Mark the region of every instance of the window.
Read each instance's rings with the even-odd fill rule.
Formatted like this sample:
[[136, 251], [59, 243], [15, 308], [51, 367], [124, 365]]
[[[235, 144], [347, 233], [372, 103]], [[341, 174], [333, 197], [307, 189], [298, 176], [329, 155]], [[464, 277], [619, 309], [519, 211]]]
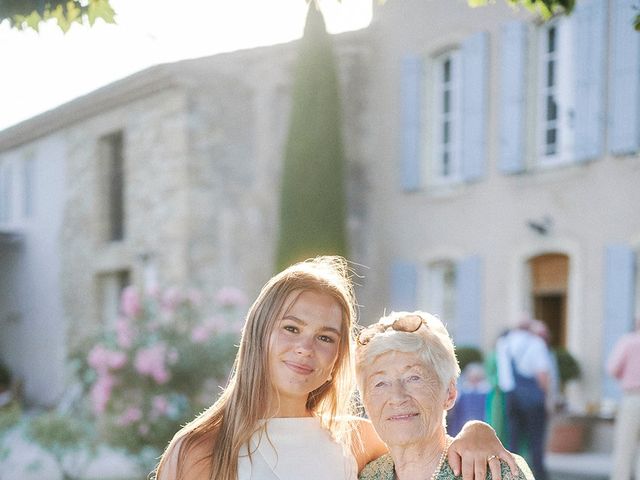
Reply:
[[124, 239], [124, 219], [125, 215], [124, 200], [124, 166], [123, 143], [123, 135], [121, 131], [101, 138], [102, 187], [103, 197], [103, 210], [105, 229], [104, 236], [107, 241], [119, 241]]
[[560, 19], [544, 25], [539, 28], [539, 41], [538, 62], [539, 70], [537, 90], [539, 111], [538, 118], [538, 156], [540, 165], [553, 165], [570, 161], [573, 157], [572, 153], [573, 145], [573, 123], [574, 107], [572, 82], [571, 33], [570, 23], [565, 19]]
[[451, 332], [455, 331], [453, 328], [455, 322], [456, 308], [456, 272], [455, 263], [450, 261], [438, 261], [428, 265], [423, 274], [422, 296], [428, 312], [438, 316]]
[[97, 280], [100, 310], [99, 312], [101, 325], [108, 327], [113, 327], [120, 312], [120, 299], [122, 292], [130, 283], [130, 275], [128, 270], [122, 270], [99, 275]]
[[433, 154], [432, 171], [434, 183], [446, 183], [460, 180], [460, 144], [461, 122], [460, 53], [457, 49], [435, 57], [433, 65], [434, 82], [433, 137]]

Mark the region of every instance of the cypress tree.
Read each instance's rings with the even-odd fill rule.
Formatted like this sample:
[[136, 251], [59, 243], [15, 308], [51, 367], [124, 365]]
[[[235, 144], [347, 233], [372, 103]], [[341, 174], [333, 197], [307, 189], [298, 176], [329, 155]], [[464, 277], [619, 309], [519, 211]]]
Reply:
[[336, 65], [330, 36], [326, 31], [324, 20], [320, 11], [311, 3], [308, 10], [304, 33], [299, 45], [292, 90], [292, 107], [284, 160], [280, 204], [280, 222], [277, 249], [277, 266], [279, 271], [294, 262], [322, 254], [347, 254], [345, 175], [345, 163], [342, 139], [339, 88]]

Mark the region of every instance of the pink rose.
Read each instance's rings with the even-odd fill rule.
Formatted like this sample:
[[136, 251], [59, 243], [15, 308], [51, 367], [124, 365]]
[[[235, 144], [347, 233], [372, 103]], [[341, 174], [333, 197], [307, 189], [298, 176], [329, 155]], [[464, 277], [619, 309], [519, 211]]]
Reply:
[[133, 286], [128, 286], [122, 291], [121, 298], [121, 302], [120, 307], [123, 314], [130, 318], [135, 318], [140, 314], [141, 310], [141, 300], [137, 291]]
[[142, 419], [142, 412], [140, 408], [136, 407], [129, 407], [118, 419], [117, 423], [122, 426], [126, 426], [136, 422]]
[[130, 322], [127, 318], [119, 317], [116, 322], [115, 328], [118, 346], [124, 349], [129, 349], [133, 344], [136, 335], [134, 330]]
[[98, 379], [91, 389], [90, 393], [93, 409], [96, 414], [102, 414], [106, 409], [106, 407], [111, 397], [113, 387], [116, 383], [115, 379], [109, 375], [98, 376]]
[[152, 409], [151, 418], [157, 418], [166, 415], [169, 409], [169, 403], [166, 397], [161, 395], [155, 395], [152, 400]]
[[110, 370], [116, 370], [125, 366], [128, 358], [124, 352], [110, 350], [100, 344], [96, 344], [90, 351], [88, 357], [88, 364], [101, 375], [105, 375]]
[[184, 299], [183, 295], [181, 293], [177, 287], [171, 287], [166, 290], [162, 296], [161, 302], [163, 311], [166, 314], [172, 314], [178, 306]]
[[198, 344], [204, 343], [210, 338], [211, 334], [211, 329], [204, 325], [199, 325], [194, 328], [191, 333], [191, 340], [195, 343], [200, 343]]
[[153, 346], [138, 351], [134, 361], [134, 366], [138, 373], [152, 377], [158, 384], [164, 384], [169, 380], [170, 375], [166, 368], [165, 362], [166, 346], [160, 343]]

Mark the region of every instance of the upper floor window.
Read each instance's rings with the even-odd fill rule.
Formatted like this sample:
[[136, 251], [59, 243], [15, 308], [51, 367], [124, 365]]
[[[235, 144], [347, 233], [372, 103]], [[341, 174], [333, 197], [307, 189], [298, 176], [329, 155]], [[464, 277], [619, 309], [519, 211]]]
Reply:
[[459, 50], [453, 50], [436, 57], [433, 64], [434, 70], [433, 147], [433, 155], [432, 170], [434, 183], [457, 181], [460, 179], [460, 144], [461, 122], [460, 55]]
[[571, 56], [571, 23], [564, 18], [541, 26], [539, 30], [538, 63], [539, 72], [537, 86], [538, 122], [538, 159], [541, 166], [568, 162], [573, 160], [574, 115], [573, 60]]
[[485, 174], [487, 138], [486, 133], [487, 117], [489, 36], [487, 32], [478, 32], [468, 37], [455, 47], [429, 56], [418, 54], [408, 54], [403, 57], [400, 79], [401, 83], [401, 138], [402, 145], [399, 178], [404, 191], [414, 191], [430, 186], [448, 185], [479, 181]]
[[101, 184], [103, 221], [105, 226], [104, 236], [107, 241], [118, 241], [124, 239], [125, 204], [124, 199], [124, 187], [125, 181], [123, 139], [123, 132], [117, 132], [101, 138], [100, 143]]

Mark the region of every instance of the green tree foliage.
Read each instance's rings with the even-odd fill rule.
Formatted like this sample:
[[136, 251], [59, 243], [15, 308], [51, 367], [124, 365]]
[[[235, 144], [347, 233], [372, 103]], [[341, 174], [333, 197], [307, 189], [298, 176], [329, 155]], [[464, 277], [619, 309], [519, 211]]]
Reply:
[[[575, 6], [576, 0], [506, 0], [507, 3], [516, 6], [522, 6], [533, 12], [538, 14], [545, 19], [549, 19], [555, 14], [571, 13], [571, 12]], [[490, 3], [495, 3], [495, 0], [467, 0], [468, 4], [472, 7], [484, 6]]]
[[[92, 26], [97, 18], [101, 18], [108, 23], [114, 23], [114, 12], [109, 0], [0, 0], [0, 23], [4, 20], [8, 20], [13, 27], [20, 29], [28, 27], [38, 30], [40, 22], [55, 18], [62, 30], [66, 32], [74, 22], [82, 23], [86, 20]], [[546, 19], [557, 13], [570, 13], [574, 7], [576, 0], [505, 0], [506, 2], [515, 6], [522, 6]], [[485, 5], [489, 3], [495, 3], [495, 0], [467, 0], [468, 4], [473, 7]], [[640, 13], [634, 19], [634, 28], [640, 31]], [[380, 4], [386, 0], [379, 0]]]
[[66, 33], [73, 23], [83, 23], [87, 22], [92, 26], [99, 17], [107, 23], [115, 23], [114, 17], [115, 13], [108, 0], [0, 0], [0, 22], [7, 20], [11, 26], [18, 29], [31, 28], [38, 31], [40, 23], [54, 18], [58, 25]]
[[341, 127], [340, 95], [331, 37], [327, 34], [322, 14], [312, 4], [308, 12], [304, 35], [299, 44], [298, 58], [295, 66], [292, 99], [292, 108], [283, 169], [280, 211], [280, 227], [277, 251], [277, 267], [280, 269], [296, 261], [322, 254], [338, 254], [345, 255], [347, 250], [344, 157]]

